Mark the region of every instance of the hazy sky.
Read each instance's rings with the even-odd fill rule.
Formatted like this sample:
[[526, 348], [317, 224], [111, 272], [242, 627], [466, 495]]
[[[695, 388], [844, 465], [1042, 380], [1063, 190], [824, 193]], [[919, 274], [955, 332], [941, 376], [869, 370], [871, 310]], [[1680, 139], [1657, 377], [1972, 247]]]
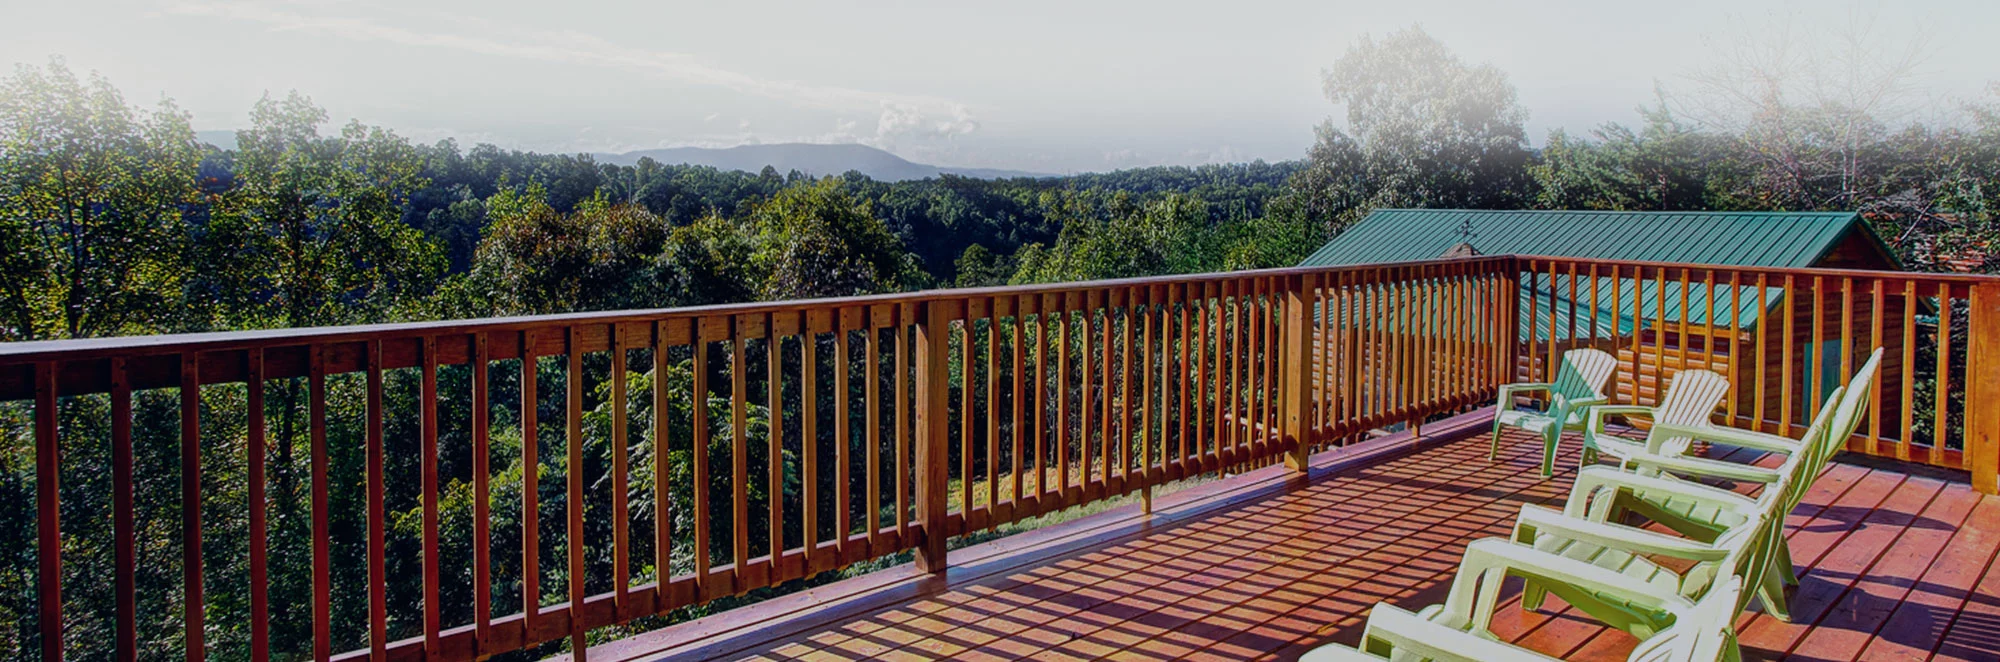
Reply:
[[1418, 23], [1466, 60], [1498, 65], [1519, 89], [1536, 143], [1553, 126], [1584, 130], [1606, 121], [1632, 121], [1659, 81], [1670, 83], [1710, 58], [1714, 43], [1790, 17], [1829, 34], [1859, 19], [1887, 40], [1927, 34], [1931, 51], [1921, 83], [1930, 93], [1968, 99], [1999, 78], [2000, 0], [1913, 0], [1878, 2], [1380, 0], [1068, 2], [863, 2], [742, 0], [697, 2], [238, 0], [0, 0], [0, 63], [40, 63], [60, 54], [78, 71], [101, 70], [136, 103], [169, 96], [193, 113], [198, 129], [237, 129], [260, 94], [297, 89], [316, 99], [339, 123], [354, 117], [426, 142], [444, 137], [540, 151], [616, 151], [682, 145], [723, 146], [754, 142], [864, 142], [927, 163], [1065, 172], [1146, 165], [1299, 158], [1312, 140], [1311, 126], [1339, 110], [1321, 96], [1320, 74], [1363, 34], [1381, 35]]

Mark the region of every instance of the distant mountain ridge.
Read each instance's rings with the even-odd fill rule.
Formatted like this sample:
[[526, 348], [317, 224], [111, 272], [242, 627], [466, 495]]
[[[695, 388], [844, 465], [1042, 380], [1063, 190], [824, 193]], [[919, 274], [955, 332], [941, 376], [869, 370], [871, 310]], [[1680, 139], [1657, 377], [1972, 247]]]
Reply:
[[644, 150], [615, 154], [593, 154], [599, 162], [634, 166], [641, 158], [648, 157], [662, 164], [708, 166], [723, 170], [758, 172], [768, 165], [782, 174], [794, 170], [816, 176], [840, 175], [852, 169], [879, 181], [901, 181], [937, 177], [945, 174], [986, 179], [1056, 176], [1051, 174], [999, 169], [946, 167], [912, 162], [887, 151], [861, 144], [777, 143], [718, 148], [684, 147]]
[[[1001, 169], [946, 167], [912, 162], [887, 151], [860, 144], [773, 143], [720, 148], [684, 147], [644, 150], [621, 153], [592, 153], [597, 162], [621, 165], [636, 165], [641, 158], [648, 157], [664, 165], [690, 165], [756, 173], [768, 165], [784, 175], [795, 170], [814, 176], [833, 176], [854, 170], [880, 181], [903, 181], [938, 177], [945, 174], [983, 179], [1034, 178], [1059, 176], [1054, 174]], [[232, 130], [197, 130], [197, 139], [225, 150], [236, 149], [236, 132]]]

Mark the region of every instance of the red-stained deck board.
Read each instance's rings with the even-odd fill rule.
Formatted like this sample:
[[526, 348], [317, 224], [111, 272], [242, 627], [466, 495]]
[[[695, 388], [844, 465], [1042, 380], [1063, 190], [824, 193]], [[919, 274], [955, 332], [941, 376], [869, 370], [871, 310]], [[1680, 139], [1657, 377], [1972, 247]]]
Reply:
[[1911, 521], [1891, 546], [1842, 596], [1826, 605], [1823, 615], [1792, 651], [1796, 655], [1824, 659], [1855, 659], [1897, 606], [1903, 601], [1922, 573], [1943, 550], [1944, 546], [1982, 498], [1967, 485], [1953, 484], [1946, 486], [1923, 512]]
[[2000, 560], [1990, 561], [1981, 581], [1953, 619], [1950, 627], [1940, 642], [1933, 660], [1979, 660], [1988, 661], [2000, 659]]
[[[1507, 535], [1522, 504], [1561, 505], [1574, 475], [1574, 455], [1562, 459], [1556, 479], [1539, 479], [1539, 445], [1524, 436], [1507, 437], [1500, 462], [1488, 462], [1483, 434], [1423, 450], [1229, 499], [1214, 508], [1176, 516], [1167, 496], [1149, 524], [1079, 547], [1044, 552], [1030, 545], [986, 557], [970, 548], [952, 554], [999, 564], [996, 571], [966, 570], [903, 597], [832, 607], [839, 617], [777, 616], [717, 643], [695, 642], [679, 648], [688, 659], [851, 660], [865, 659], [1072, 660], [1111, 659], [1291, 659], [1319, 644], [1358, 641], [1369, 609], [1382, 600], [1413, 609], [1442, 600], [1465, 544], [1476, 538]], [[1786, 521], [1803, 584], [1792, 601], [1797, 623], [1782, 623], [1758, 612], [1743, 619], [1751, 659], [1923, 659], [1935, 649], [1943, 659], [1993, 659], [2000, 640], [2000, 568], [1993, 567], [2000, 540], [2000, 499], [1976, 496], [1961, 482], [1905, 474], [1894, 469], [1834, 463]], [[1597, 625], [1552, 597], [1540, 612], [1522, 612], [1516, 596], [1506, 598], [1496, 633], [1542, 651], [1585, 660], [1622, 660], [1634, 641]], [[1717, 448], [1717, 456], [1769, 465], [1777, 459]], [[1132, 511], [1092, 516], [1138, 518]]]
[[[1789, 652], [1832, 603], [1867, 570], [1942, 487], [1942, 483], [1876, 470], [1803, 529], [1789, 538], [1794, 562], [1808, 567], [1790, 601], [1793, 621], [1788, 623], [1759, 613], [1739, 628], [1739, 641], [1748, 655], [1775, 656]], [[1850, 525], [1849, 521], [1859, 523], [1853, 529], [1837, 533], [1833, 531]], [[1906, 483], [1918, 481], [1911, 489], [1896, 489]]]
[[1975, 585], [2000, 548], [2000, 503], [2000, 499], [1987, 498], [1980, 500], [1962, 527], [1953, 533], [1944, 549], [1882, 625], [1859, 659], [1891, 661], [1914, 661], [1927, 659], [1938, 646]]

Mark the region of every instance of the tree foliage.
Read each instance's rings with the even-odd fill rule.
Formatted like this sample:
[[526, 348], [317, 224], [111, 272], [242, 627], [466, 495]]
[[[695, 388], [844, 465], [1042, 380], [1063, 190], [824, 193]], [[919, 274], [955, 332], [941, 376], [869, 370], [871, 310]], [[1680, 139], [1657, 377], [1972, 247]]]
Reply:
[[140, 333], [183, 325], [180, 295], [191, 271], [186, 255], [200, 215], [190, 213], [198, 200], [195, 169], [201, 155], [186, 114], [166, 100], [150, 111], [129, 106], [108, 80], [95, 74], [81, 81], [59, 60], [41, 69], [23, 66], [0, 84], [0, 216], [0, 340], [28, 340]]

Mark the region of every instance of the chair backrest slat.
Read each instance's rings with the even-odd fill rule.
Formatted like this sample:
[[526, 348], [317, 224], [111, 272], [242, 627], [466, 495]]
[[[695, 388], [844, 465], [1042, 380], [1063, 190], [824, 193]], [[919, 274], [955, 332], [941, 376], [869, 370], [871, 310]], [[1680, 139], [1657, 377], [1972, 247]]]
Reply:
[[1584, 398], [1605, 396], [1608, 384], [1617, 364], [1615, 357], [1601, 350], [1589, 348], [1573, 348], [1563, 353], [1560, 369], [1551, 390], [1553, 396], [1566, 403]]
[[[1676, 373], [1654, 410], [1654, 422], [1687, 427], [1709, 424], [1716, 409], [1727, 395], [1729, 387], [1728, 379], [1714, 372], [1702, 369], [1685, 369]], [[1674, 436], [1659, 444], [1660, 452], [1672, 455], [1683, 453], [1692, 443], [1693, 439], [1685, 436]]]

